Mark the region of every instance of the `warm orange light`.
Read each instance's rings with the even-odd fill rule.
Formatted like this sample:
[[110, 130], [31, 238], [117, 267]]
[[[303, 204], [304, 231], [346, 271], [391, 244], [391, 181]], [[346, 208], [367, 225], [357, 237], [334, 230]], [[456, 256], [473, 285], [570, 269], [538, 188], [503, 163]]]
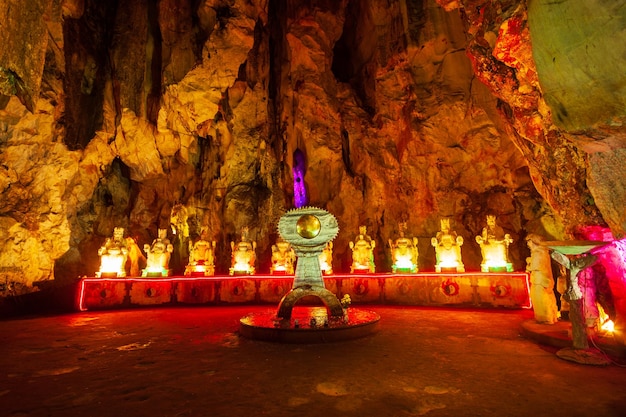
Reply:
[[253, 270], [252, 269], [251, 265], [245, 262], [239, 261], [237, 261], [233, 267], [234, 268], [232, 268], [235, 273], [249, 273]]
[[123, 277], [125, 274], [123, 262], [123, 256], [117, 256], [103, 255], [101, 258], [101, 264], [100, 269], [96, 276], [100, 276], [103, 274], [108, 275], [115, 274], [120, 277]]
[[452, 268], [457, 268], [460, 264], [456, 257], [456, 255], [452, 252], [441, 252], [440, 257], [440, 261], [438, 265], [440, 267], [443, 269]]
[[609, 319], [604, 322], [601, 327], [602, 330], [609, 333], [614, 333], [615, 330], [613, 321]]
[[414, 269], [416, 265], [412, 262], [411, 256], [410, 254], [405, 256], [399, 255], [397, 255], [395, 264], [394, 264], [396, 269], [404, 270], [409, 269]]

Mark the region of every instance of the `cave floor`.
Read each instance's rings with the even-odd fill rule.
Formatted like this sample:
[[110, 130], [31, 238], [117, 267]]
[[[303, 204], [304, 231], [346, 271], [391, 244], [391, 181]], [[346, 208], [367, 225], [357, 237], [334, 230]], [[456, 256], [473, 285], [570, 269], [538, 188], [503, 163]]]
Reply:
[[220, 307], [164, 308], [85, 312], [61, 315], [29, 317], [0, 321], [0, 415], [15, 416], [340, 416], [623, 416], [626, 409], [626, 369], [614, 362], [607, 366], [582, 365], [557, 358], [556, 349], [520, 336], [521, 324], [532, 318], [532, 310], [474, 310], [414, 307], [365, 306], [381, 316], [376, 333], [355, 340], [313, 344], [280, 344], [239, 337], [239, 319], [249, 313], [269, 310], [261, 306]]

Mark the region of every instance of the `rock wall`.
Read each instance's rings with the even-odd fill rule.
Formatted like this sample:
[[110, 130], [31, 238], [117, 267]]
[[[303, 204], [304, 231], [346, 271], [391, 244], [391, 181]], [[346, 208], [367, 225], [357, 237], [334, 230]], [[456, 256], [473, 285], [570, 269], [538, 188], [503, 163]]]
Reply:
[[118, 225], [141, 246], [155, 238], [158, 228], [167, 228], [176, 248], [171, 267], [179, 274], [184, 267], [187, 243], [205, 226], [217, 244], [217, 273], [225, 273], [230, 263], [230, 245], [246, 226], [258, 246], [258, 271], [267, 271], [278, 217], [293, 206], [293, 154], [298, 150], [305, 155], [309, 203], [329, 210], [339, 219], [340, 233], [335, 242], [335, 270], [346, 271], [351, 260], [348, 245], [363, 224], [377, 242], [376, 255], [379, 271], [390, 271], [387, 241], [398, 236], [398, 222], [407, 221], [407, 234], [418, 237], [422, 271], [434, 269], [434, 252], [429, 239], [437, 233], [441, 216], [451, 218], [453, 229], [465, 238], [463, 254], [467, 270], [479, 270], [480, 252], [473, 238], [481, 232], [487, 213], [493, 212], [514, 241], [510, 254], [516, 270], [523, 270], [528, 251], [523, 238], [530, 232], [552, 239], [566, 238], [578, 224], [608, 225], [617, 237], [626, 231], [624, 207], [623, 136], [623, 113], [605, 114], [609, 123], [584, 127], [553, 123], [554, 100], [544, 97], [542, 72], [548, 60], [537, 59], [537, 40], [559, 34], [545, 34], [538, 23], [549, 3], [535, 2], [529, 11], [525, 2], [354, 0], [333, 1], [153, 0], [119, 2], [36, 0], [24, 9], [17, 0], [3, 0], [0, 9], [5, 18], [0, 37], [0, 155], [0, 266], [3, 279], [27, 288], [42, 280], [70, 281], [98, 270], [97, 249]]

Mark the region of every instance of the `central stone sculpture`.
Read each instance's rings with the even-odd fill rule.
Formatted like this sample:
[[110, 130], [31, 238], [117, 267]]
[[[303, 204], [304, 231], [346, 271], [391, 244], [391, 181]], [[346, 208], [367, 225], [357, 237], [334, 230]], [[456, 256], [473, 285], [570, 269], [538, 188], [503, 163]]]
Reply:
[[[279, 219], [278, 230], [282, 239], [291, 245], [298, 259], [291, 290], [281, 299], [278, 309], [250, 314], [240, 319], [240, 335], [251, 338], [278, 342], [297, 343], [313, 343], [353, 339], [371, 334], [375, 329], [380, 318], [377, 313], [365, 310], [349, 308], [351, 297], [344, 293], [341, 302], [334, 293], [325, 288], [320, 265], [320, 257], [324, 251], [328, 251], [331, 241], [337, 236], [339, 229], [336, 218], [325, 210], [311, 207], [304, 207], [290, 210]], [[294, 312], [294, 307], [301, 298], [311, 296], [318, 298], [324, 303], [325, 307], [302, 307]]]
[[327, 307], [330, 318], [342, 318], [344, 314], [343, 308], [338, 298], [332, 292], [325, 288], [319, 261], [320, 256], [328, 243], [337, 236], [339, 229], [336, 218], [328, 212], [322, 209], [310, 207], [304, 207], [288, 211], [282, 216], [278, 225], [278, 230], [282, 238], [291, 244], [298, 258], [292, 289], [283, 297], [279, 305], [277, 315], [278, 319], [290, 319], [293, 308], [297, 301], [306, 296], [315, 296], [321, 299]]

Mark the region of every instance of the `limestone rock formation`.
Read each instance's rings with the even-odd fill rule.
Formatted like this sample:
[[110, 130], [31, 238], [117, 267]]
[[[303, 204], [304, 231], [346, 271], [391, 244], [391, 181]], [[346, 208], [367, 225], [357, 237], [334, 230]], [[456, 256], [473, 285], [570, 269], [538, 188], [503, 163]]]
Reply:
[[[557, 61], [561, 75], [571, 70], [566, 48], [551, 48], [569, 40], [567, 24], [549, 18], [558, 6], [548, 2], [494, 1], [321, 0], [316, 2], [286, 1], [205, 0], [114, 2], [37, 0], [30, 2], [0, 1], [2, 27], [0, 49], [0, 245], [0, 278], [29, 287], [36, 281], [53, 279], [67, 282], [98, 270], [97, 249], [118, 225], [141, 245], [153, 241], [159, 228], [168, 228], [175, 250], [169, 267], [182, 274], [187, 243], [205, 226], [216, 243], [216, 274], [228, 271], [228, 246], [245, 226], [258, 244], [258, 271], [268, 271], [278, 218], [293, 205], [293, 155], [298, 149], [306, 158], [305, 181], [311, 205], [325, 208], [338, 219], [341, 232], [334, 243], [335, 271], [347, 271], [350, 259], [348, 243], [361, 224], [380, 243], [397, 234], [397, 222], [405, 221], [409, 232], [420, 239], [420, 270], [434, 269], [435, 255], [428, 243], [443, 216], [453, 219], [453, 228], [469, 242], [482, 229], [486, 213], [495, 212], [500, 225], [512, 236], [511, 258], [517, 270], [523, 270], [528, 252], [523, 237], [532, 232], [550, 239], [566, 239], [579, 224], [605, 225], [618, 237], [626, 232], [624, 153], [624, 92], [599, 60], [604, 48], [615, 48], [611, 56], [623, 67], [622, 45], [597, 41], [585, 46], [595, 51], [574, 86], [559, 84], [563, 78], [548, 75]], [[561, 93], [599, 77], [597, 93], [575, 103], [564, 103]], [[479, 270], [479, 246], [465, 245], [464, 254], [466, 270]], [[376, 249], [378, 271], [390, 271], [389, 254], [382, 243]], [[625, 13], [599, 1], [590, 16]], [[589, 103], [609, 89], [602, 106], [588, 110]], [[575, 55], [580, 61], [585, 45], [577, 40]], [[185, 226], [172, 212], [185, 212]], [[580, 20], [581, 28], [595, 23]]]

